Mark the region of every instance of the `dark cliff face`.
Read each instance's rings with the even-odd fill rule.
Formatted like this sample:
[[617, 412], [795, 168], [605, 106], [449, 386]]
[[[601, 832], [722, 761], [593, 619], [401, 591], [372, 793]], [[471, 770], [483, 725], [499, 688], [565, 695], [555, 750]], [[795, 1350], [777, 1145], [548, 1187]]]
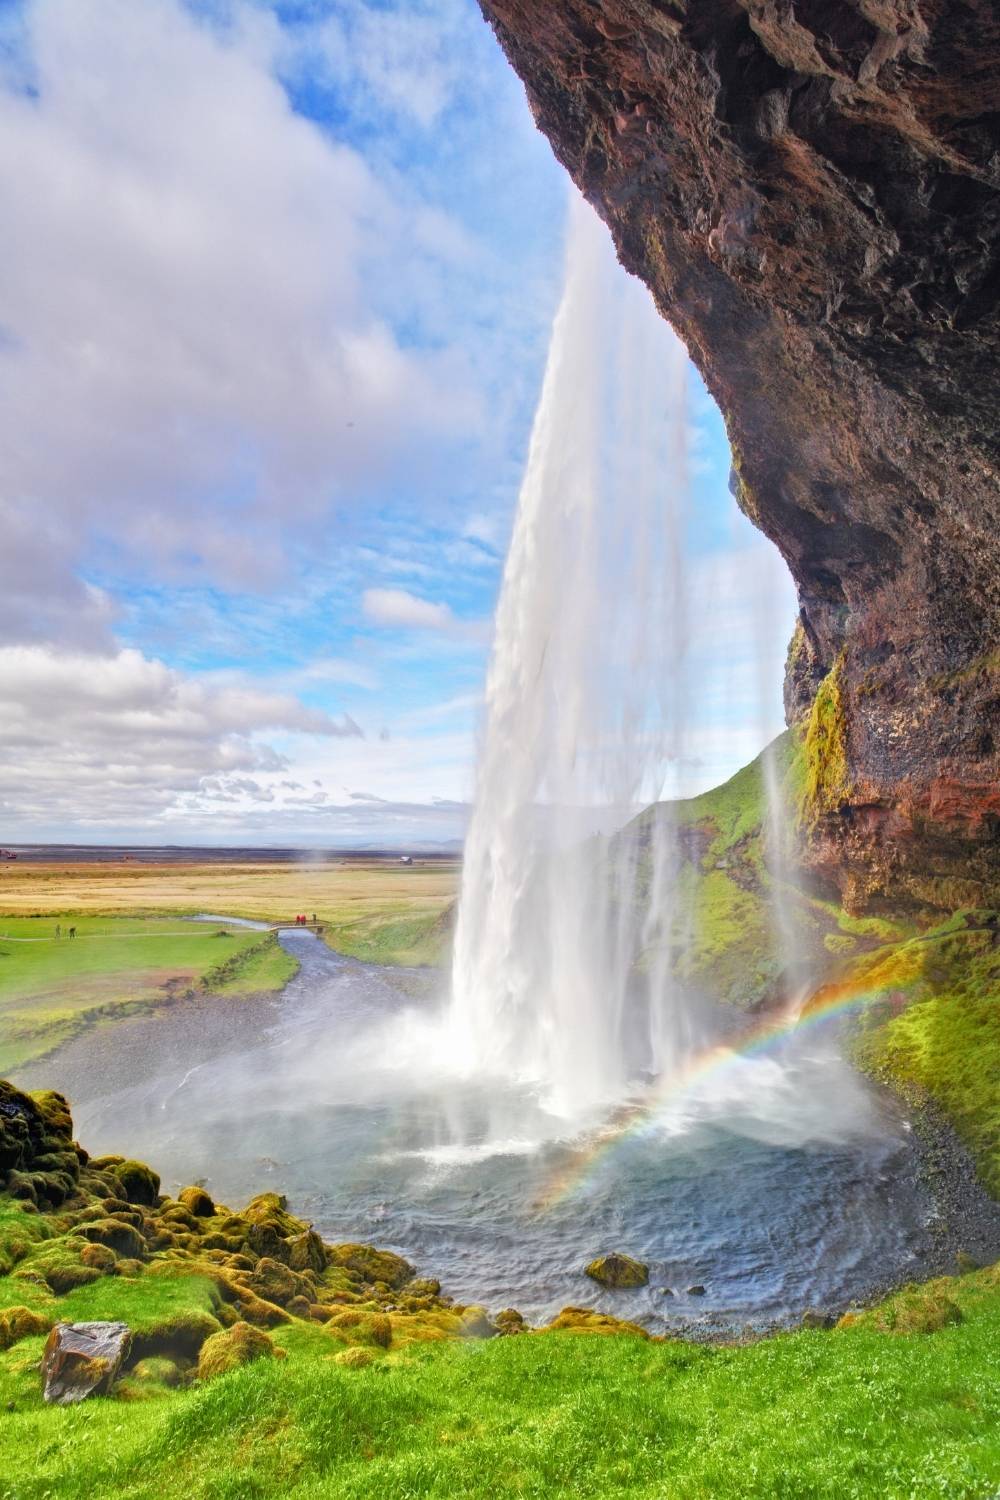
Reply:
[[842, 773], [838, 790], [811, 818], [810, 863], [858, 903], [882, 893], [924, 904], [985, 903], [1000, 896], [1000, 257], [1000, 8], [984, 0], [480, 0], [554, 150], [612, 230], [623, 264], [643, 279], [685, 341], [726, 417], [734, 454], [733, 489], [742, 508], [781, 549], [797, 582], [802, 613], [785, 686], [790, 720], [807, 714], [821, 680], [836, 671]]

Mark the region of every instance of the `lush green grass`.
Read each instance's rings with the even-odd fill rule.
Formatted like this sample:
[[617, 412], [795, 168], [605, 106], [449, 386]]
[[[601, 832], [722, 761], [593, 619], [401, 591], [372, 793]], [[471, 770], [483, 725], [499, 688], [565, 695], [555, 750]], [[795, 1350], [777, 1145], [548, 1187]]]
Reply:
[[[145, 1400], [98, 1399], [66, 1411], [42, 1406], [35, 1367], [43, 1340], [24, 1339], [0, 1359], [0, 1495], [5, 1500], [87, 1500], [96, 1495], [227, 1500], [290, 1496], [293, 1500], [478, 1496], [571, 1497], [828, 1497], [832, 1500], [994, 1495], [1000, 1483], [1000, 1300], [994, 1271], [947, 1283], [945, 1296], [963, 1318], [928, 1334], [881, 1331], [901, 1318], [887, 1308], [847, 1329], [786, 1335], [745, 1347], [715, 1348], [558, 1332], [410, 1347], [358, 1369], [346, 1369], [332, 1357], [339, 1345], [324, 1328], [278, 1329], [273, 1338], [290, 1350], [286, 1361], [264, 1360], [185, 1391], [161, 1391]], [[85, 1290], [72, 1294], [74, 1312], [85, 1307]]]
[[[43, 1055], [95, 1023], [153, 1008], [181, 989], [197, 986], [226, 993], [279, 989], [298, 967], [271, 937], [258, 932], [183, 921], [176, 918], [126, 918], [83, 916], [64, 913], [43, 918], [0, 917], [0, 1072], [7, 1072]], [[69, 926], [76, 926], [76, 938], [68, 937]]]

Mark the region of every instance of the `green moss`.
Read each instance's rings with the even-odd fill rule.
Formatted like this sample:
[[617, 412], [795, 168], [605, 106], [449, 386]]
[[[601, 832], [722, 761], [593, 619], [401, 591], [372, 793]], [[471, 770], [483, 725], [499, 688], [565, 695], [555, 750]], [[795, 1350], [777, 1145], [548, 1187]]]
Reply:
[[845, 653], [841, 652], [830, 671], [819, 686], [806, 722], [802, 740], [804, 771], [799, 803], [799, 822], [804, 828], [811, 829], [824, 814], [837, 810], [851, 795], [851, 787], [847, 751], [847, 718], [844, 691], [844, 671]]
[[228, 1329], [216, 1333], [206, 1341], [201, 1351], [198, 1363], [198, 1380], [208, 1380], [228, 1373], [262, 1358], [274, 1358], [274, 1344], [267, 1334], [249, 1324], [241, 1322]]
[[209, 969], [205, 974], [202, 982], [205, 988], [216, 994], [251, 994], [271, 992], [282, 989], [297, 972], [299, 967], [298, 961], [281, 947], [278, 932], [271, 932], [249, 947], [242, 947]]
[[972, 1150], [983, 1182], [1000, 1198], [1000, 977], [1000, 952], [995, 945], [995, 932], [986, 926], [964, 926], [994, 919], [979, 913], [961, 913], [940, 928], [900, 946], [862, 970], [862, 981], [890, 999], [871, 1019], [858, 1044], [858, 1057], [869, 1069], [890, 1082], [923, 1092], [940, 1106]]
[[648, 1266], [626, 1255], [613, 1253], [595, 1259], [585, 1267], [585, 1274], [602, 1285], [613, 1288], [633, 1288], [647, 1285], [649, 1278]]
[[144, 1163], [134, 1160], [125, 1160], [113, 1167], [113, 1173], [121, 1186], [123, 1195], [129, 1203], [147, 1206], [155, 1205], [158, 1201], [160, 1182], [159, 1175]]
[[399, 1288], [414, 1277], [414, 1268], [401, 1257], [390, 1252], [379, 1250], [372, 1246], [363, 1244], [346, 1243], [333, 1246], [330, 1252], [331, 1266], [353, 1270], [366, 1281], [372, 1283], [381, 1282], [391, 1288]]

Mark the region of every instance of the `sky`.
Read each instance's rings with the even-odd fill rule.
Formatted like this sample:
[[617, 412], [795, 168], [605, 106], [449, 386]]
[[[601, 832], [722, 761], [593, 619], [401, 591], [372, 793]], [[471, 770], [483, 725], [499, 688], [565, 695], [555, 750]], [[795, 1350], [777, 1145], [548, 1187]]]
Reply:
[[[0, 270], [0, 841], [433, 846], [461, 838], [470, 804], [493, 613], [561, 278], [568, 184], [473, 0], [0, 0], [0, 187], [6, 206]], [[779, 674], [796, 607], [785, 565], [740, 514], [728, 491], [729, 456], [722, 421], [692, 368], [689, 381], [691, 476], [687, 529], [690, 722], [665, 792], [687, 796], [731, 775], [782, 727]]]

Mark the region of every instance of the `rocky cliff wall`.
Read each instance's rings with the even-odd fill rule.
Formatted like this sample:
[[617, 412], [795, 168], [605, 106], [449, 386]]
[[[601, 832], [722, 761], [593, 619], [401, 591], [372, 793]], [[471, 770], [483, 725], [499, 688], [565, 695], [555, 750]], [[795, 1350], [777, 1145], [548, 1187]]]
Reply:
[[[854, 904], [908, 897], [920, 905], [995, 904], [1000, 897], [1000, 432], [998, 425], [1000, 318], [1000, 9], [985, 0], [481, 0], [482, 8], [525, 86], [536, 121], [577, 183], [609, 224], [625, 266], [643, 279], [685, 341], [725, 416], [734, 452], [733, 489], [739, 504], [784, 553], [798, 586], [801, 613], [785, 679], [788, 718], [811, 725], [812, 785], [823, 792], [805, 811], [809, 864]], [[816, 691], [826, 679], [826, 722], [815, 724]]]

